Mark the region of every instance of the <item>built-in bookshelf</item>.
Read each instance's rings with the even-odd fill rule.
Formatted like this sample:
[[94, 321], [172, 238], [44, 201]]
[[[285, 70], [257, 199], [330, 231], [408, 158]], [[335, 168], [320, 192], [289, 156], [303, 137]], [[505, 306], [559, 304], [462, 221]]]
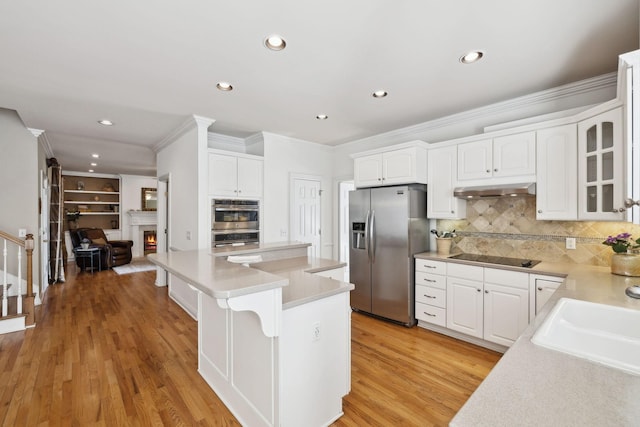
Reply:
[[95, 174], [88, 174], [76, 172], [63, 172], [63, 191], [65, 222], [64, 226], [65, 230], [81, 227], [95, 227], [107, 230], [119, 230], [121, 222], [120, 195], [121, 181], [119, 175]]

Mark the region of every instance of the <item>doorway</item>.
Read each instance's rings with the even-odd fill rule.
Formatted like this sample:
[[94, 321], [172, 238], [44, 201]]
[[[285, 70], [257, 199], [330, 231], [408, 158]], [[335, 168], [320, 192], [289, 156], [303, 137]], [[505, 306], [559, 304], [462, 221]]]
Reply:
[[349, 180], [345, 181], [339, 181], [338, 188], [339, 193], [338, 198], [338, 207], [339, 215], [338, 219], [339, 223], [339, 231], [338, 235], [339, 245], [339, 260], [346, 263], [347, 267], [345, 270], [345, 281], [349, 282], [349, 254], [350, 244], [349, 199], [349, 193], [355, 189], [354, 180]]

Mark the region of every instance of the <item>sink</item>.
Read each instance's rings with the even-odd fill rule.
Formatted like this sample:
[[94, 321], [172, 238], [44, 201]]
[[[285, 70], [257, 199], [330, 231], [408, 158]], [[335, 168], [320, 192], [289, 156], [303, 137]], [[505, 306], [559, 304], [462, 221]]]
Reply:
[[640, 310], [631, 309], [566, 298], [561, 298], [531, 339], [534, 344], [557, 351], [569, 354], [640, 376]]

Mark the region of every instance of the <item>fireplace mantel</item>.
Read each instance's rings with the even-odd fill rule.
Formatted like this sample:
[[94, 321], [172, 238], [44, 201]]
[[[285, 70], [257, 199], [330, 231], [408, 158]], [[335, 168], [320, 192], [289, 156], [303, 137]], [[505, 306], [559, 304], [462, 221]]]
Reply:
[[130, 224], [131, 226], [150, 225], [157, 225], [157, 211], [136, 211], [132, 210], [127, 212], [131, 219]]

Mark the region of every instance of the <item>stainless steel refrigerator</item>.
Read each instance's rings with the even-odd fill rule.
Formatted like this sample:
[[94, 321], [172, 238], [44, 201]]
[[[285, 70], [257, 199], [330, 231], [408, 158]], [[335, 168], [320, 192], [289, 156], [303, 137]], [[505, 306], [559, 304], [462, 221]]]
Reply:
[[426, 215], [426, 185], [406, 185], [401, 186], [361, 189], [350, 192], [349, 204], [350, 238], [350, 280], [356, 287], [351, 293], [351, 305], [353, 309], [410, 326], [415, 325], [414, 296], [414, 264], [413, 255], [428, 250], [428, 221]]

